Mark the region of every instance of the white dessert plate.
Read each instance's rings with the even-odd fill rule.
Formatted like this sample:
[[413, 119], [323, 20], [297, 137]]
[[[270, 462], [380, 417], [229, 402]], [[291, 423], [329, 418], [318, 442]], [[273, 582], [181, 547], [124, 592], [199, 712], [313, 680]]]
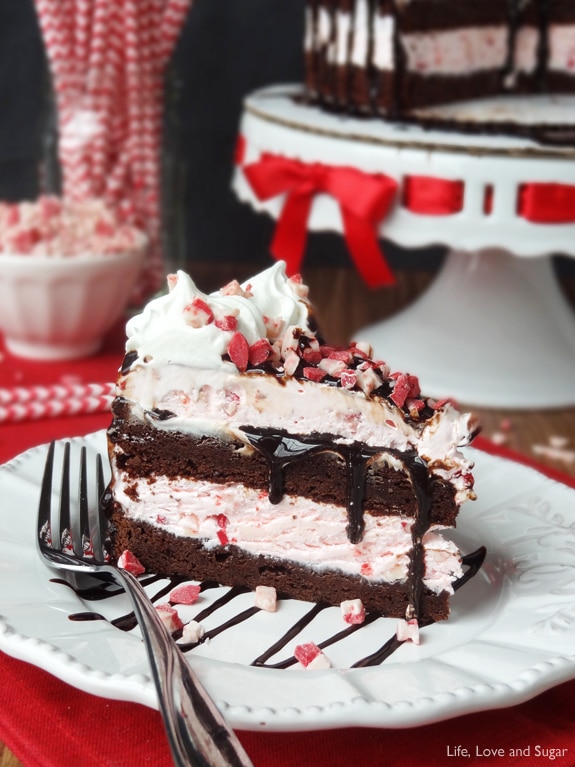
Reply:
[[[551, 480], [527, 467], [472, 449], [479, 500], [464, 506], [454, 538], [466, 554], [483, 545], [488, 549], [482, 569], [454, 594], [451, 620], [421, 628], [421, 645], [405, 643], [379, 665], [351, 669], [353, 662], [372, 653], [394, 635], [395, 621], [380, 619], [324, 649], [334, 668], [310, 671], [296, 665], [283, 669], [253, 666], [252, 661], [287, 631], [311, 605], [289, 600], [281, 601], [277, 613], [256, 612], [186, 654], [234, 728], [292, 731], [348, 726], [411, 727], [482, 710], [515, 705], [575, 676], [575, 490]], [[40, 667], [84, 691], [112, 699], [129, 700], [156, 707], [156, 699], [138, 629], [118, 628], [110, 621], [130, 612], [124, 594], [97, 600], [82, 598], [39, 560], [35, 546], [35, 518], [46, 445], [29, 450], [0, 468], [0, 650]], [[320, 642], [345, 628], [338, 607], [321, 611], [272, 661], [291, 656], [296, 643]], [[247, 592], [201, 620], [208, 631], [253, 605], [253, 595]], [[85, 443], [89, 457], [105, 450], [105, 434], [100, 432], [72, 440], [74, 457]], [[208, 588], [182, 618], [189, 619], [227, 590]], [[166, 601], [166, 581], [153, 581], [148, 587], [152, 597]]]

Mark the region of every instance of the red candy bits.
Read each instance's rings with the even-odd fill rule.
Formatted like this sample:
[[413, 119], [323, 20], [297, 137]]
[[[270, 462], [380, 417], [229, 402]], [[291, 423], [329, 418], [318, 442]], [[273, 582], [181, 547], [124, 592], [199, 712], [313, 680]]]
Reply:
[[418, 398], [420, 391], [418, 377], [401, 373], [394, 375], [395, 379], [395, 386], [390, 398], [397, 406], [402, 408], [408, 398]]
[[248, 356], [250, 364], [256, 366], [264, 363], [269, 358], [273, 351], [270, 343], [267, 338], [258, 340], [249, 347]]
[[136, 556], [130, 550], [125, 550], [120, 556], [117, 563], [119, 567], [136, 576], [145, 572], [145, 569]]
[[228, 348], [228, 354], [231, 360], [242, 373], [247, 369], [249, 358], [249, 346], [245, 337], [239, 332], [235, 332], [230, 341]]
[[194, 298], [193, 301], [184, 307], [184, 311], [187, 323], [193, 327], [196, 328], [202, 327], [212, 322], [214, 318], [213, 312], [206, 302], [199, 298]]
[[344, 621], [351, 625], [361, 624], [365, 621], [366, 613], [364, 605], [360, 599], [355, 599], [351, 600], [344, 600], [340, 605]]
[[313, 642], [309, 642], [301, 645], [297, 645], [294, 650], [294, 657], [306, 668], [312, 668], [316, 669], [325, 668], [329, 668], [331, 665], [326, 657], [318, 646]]
[[168, 604], [160, 604], [154, 606], [163, 624], [170, 633], [183, 629], [183, 623], [175, 609]]
[[223, 331], [236, 331], [238, 326], [238, 321], [236, 316], [232, 315], [225, 315], [215, 320], [215, 326], [219, 329]]
[[186, 583], [177, 587], [170, 593], [169, 600], [171, 604], [175, 604], [190, 605], [194, 604], [197, 600], [201, 591], [200, 585], [190, 583]]

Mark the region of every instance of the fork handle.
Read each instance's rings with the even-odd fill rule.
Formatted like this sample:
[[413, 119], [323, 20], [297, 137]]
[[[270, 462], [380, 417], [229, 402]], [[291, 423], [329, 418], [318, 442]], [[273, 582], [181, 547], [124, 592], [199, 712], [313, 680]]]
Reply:
[[127, 571], [110, 568], [111, 574], [125, 589], [132, 602], [148, 655], [158, 698], [160, 710], [176, 767], [254, 767], [240, 742], [206, 691], [175, 642], [169, 634], [137, 578]]

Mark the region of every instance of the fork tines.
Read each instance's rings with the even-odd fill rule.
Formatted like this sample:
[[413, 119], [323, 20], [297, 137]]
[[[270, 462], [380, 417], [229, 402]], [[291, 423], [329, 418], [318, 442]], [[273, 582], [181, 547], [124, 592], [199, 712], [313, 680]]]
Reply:
[[94, 514], [90, 513], [88, 486], [87, 452], [85, 446], [80, 447], [79, 464], [78, 503], [74, 502], [71, 490], [71, 443], [65, 442], [62, 460], [59, 491], [59, 501], [57, 505], [52, 503], [53, 487], [55, 468], [56, 442], [52, 442], [48, 450], [41, 487], [38, 521], [38, 539], [54, 550], [72, 553], [79, 558], [89, 556], [100, 562], [105, 560], [105, 542], [102, 535], [102, 522], [100, 501], [105, 489], [104, 475], [101, 456], [97, 454], [96, 463], [97, 506]]

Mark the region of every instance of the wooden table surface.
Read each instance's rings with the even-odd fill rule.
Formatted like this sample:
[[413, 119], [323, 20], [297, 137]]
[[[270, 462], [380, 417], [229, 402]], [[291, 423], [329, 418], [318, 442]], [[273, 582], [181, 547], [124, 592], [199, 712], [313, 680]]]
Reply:
[[[398, 272], [396, 286], [375, 291], [367, 289], [353, 270], [316, 268], [304, 271], [304, 279], [310, 287], [310, 292], [324, 336], [332, 343], [344, 343], [359, 329], [391, 315], [405, 306], [423, 292], [433, 278], [432, 274], [417, 272]], [[575, 477], [575, 408], [551, 410], [492, 410], [474, 407], [472, 403], [468, 406], [481, 418], [483, 436], [504, 441], [505, 446], [558, 471]], [[239, 269], [237, 265], [197, 266], [192, 267], [192, 274], [199, 287], [205, 291], [214, 290], [234, 278], [242, 281], [254, 273], [254, 267], [248, 264]], [[0, 767], [22, 767], [21, 763], [0, 742]], [[575, 279], [564, 279], [561, 283], [567, 297], [575, 310]]]

